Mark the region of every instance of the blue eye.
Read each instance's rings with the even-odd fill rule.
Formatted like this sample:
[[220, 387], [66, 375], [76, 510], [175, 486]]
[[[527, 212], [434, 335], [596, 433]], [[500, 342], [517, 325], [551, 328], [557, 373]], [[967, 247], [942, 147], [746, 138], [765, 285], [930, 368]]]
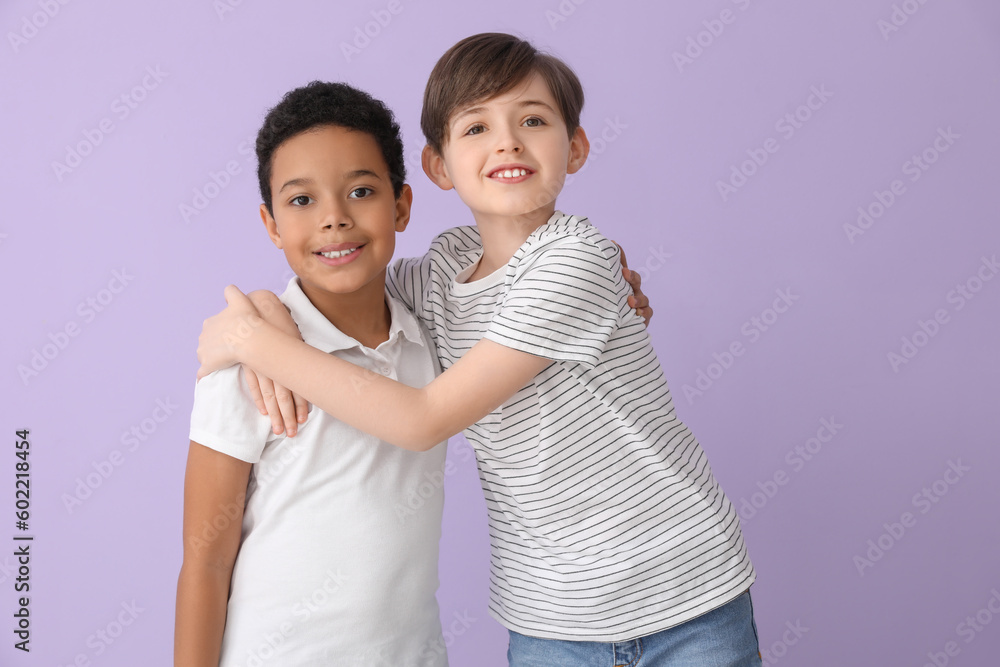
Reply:
[[[370, 197], [375, 192], [370, 188], [366, 187], [359, 187], [352, 190], [348, 198], [358, 199]], [[356, 196], [358, 192], [363, 194]]]
[[[312, 198], [306, 195], [300, 195], [291, 199], [290, 202], [293, 206], [304, 206], [313, 201]], [[300, 200], [305, 200], [304, 202]]]

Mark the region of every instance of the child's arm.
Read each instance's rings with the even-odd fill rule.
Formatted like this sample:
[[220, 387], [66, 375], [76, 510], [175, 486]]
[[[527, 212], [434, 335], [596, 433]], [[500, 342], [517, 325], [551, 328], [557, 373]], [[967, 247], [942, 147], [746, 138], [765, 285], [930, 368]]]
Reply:
[[531, 262], [505, 297], [503, 309], [494, 316], [487, 335], [449, 369], [424, 388], [412, 388], [323, 353], [285, 335], [260, 319], [249, 300], [234, 285], [225, 289], [229, 306], [220, 314], [206, 321], [199, 342], [200, 375], [240, 361], [299, 393], [336, 418], [397, 446], [418, 450], [427, 449], [478, 421], [508, 400], [553, 361], [575, 362], [593, 368], [611, 335], [625, 319], [636, 317], [624, 303], [625, 286], [616, 254], [607, 244], [600, 248], [582, 243], [547, 247], [546, 255]]
[[247, 297], [230, 284], [225, 293], [229, 306], [221, 313], [206, 321], [199, 342], [198, 355], [202, 365], [199, 377], [215, 368], [244, 363], [305, 397], [318, 407], [343, 422], [402, 448], [421, 451], [426, 450], [473, 424], [501, 405], [553, 361], [483, 339], [471, 348], [462, 358], [430, 384], [422, 388], [413, 388], [323, 352], [283, 333], [260, 318]]
[[[302, 397], [255, 370], [244, 365], [244, 370], [248, 386], [259, 410], [271, 419], [273, 432], [279, 434], [286, 428], [289, 436], [294, 436], [299, 424], [304, 421], [309, 406]], [[425, 258], [396, 259], [387, 269], [387, 286], [391, 294], [402, 301], [410, 310], [417, 311], [419, 297], [416, 292], [415, 274], [420, 273], [425, 262]], [[296, 325], [276, 295], [266, 290], [257, 290], [247, 295], [260, 313], [262, 318], [290, 335], [298, 337]], [[628, 305], [640, 315], [648, 326], [653, 313], [648, 297], [641, 291], [641, 277], [639, 273], [628, 269], [624, 249], [619, 249], [623, 276], [631, 287], [633, 294], [627, 298]]]
[[183, 533], [183, 562], [178, 582], [175, 627], [174, 661], [175, 667], [218, 667], [232, 572], [240, 541], [246, 490], [252, 464], [213, 450], [191, 440], [185, 477]]
[[[252, 398], [259, 411], [271, 419], [273, 433], [279, 434], [286, 430], [289, 437], [296, 435], [298, 425], [305, 422], [308, 414], [308, 402], [300, 396], [293, 393], [283, 386], [262, 375], [258, 376], [254, 370], [244, 366], [244, 376]], [[284, 305], [274, 293], [267, 290], [252, 291], [248, 296], [262, 317], [289, 335], [301, 338], [297, 326]]]

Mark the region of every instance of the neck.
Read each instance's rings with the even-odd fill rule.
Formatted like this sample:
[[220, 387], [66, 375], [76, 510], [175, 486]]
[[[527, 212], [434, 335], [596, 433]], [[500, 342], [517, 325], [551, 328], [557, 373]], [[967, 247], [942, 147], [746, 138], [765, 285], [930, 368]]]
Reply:
[[385, 280], [384, 275], [356, 291], [347, 293], [333, 293], [318, 288], [300, 279], [303, 291], [315, 307], [335, 326], [343, 333], [353, 338], [368, 348], [373, 349], [388, 339], [391, 320], [390, 313], [385, 295]]
[[483, 247], [483, 255], [475, 272], [470, 276], [469, 281], [474, 280], [490, 274], [507, 264], [520, 247], [534, 231], [546, 223], [555, 211], [555, 203], [523, 215], [515, 216], [499, 216], [473, 212], [480, 235]]

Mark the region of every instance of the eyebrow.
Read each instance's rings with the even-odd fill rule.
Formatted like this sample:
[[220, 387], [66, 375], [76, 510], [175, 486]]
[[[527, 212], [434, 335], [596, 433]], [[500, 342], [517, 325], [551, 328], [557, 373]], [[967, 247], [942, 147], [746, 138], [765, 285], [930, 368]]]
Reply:
[[303, 186], [313, 184], [315, 180], [308, 178], [296, 178], [288, 181], [279, 189], [278, 193], [283, 192], [287, 187]]
[[[533, 106], [541, 106], [553, 113], [557, 112], [548, 104], [540, 100], [526, 100], [518, 103], [518, 106], [522, 108]], [[463, 116], [479, 113], [485, 111], [486, 107], [482, 106], [477, 106], [465, 110], [457, 114], [452, 122], [457, 123]]]
[[[278, 192], [279, 194], [287, 188], [292, 187], [313, 185], [316, 180], [305, 177], [300, 177], [291, 179], [282, 185]], [[349, 180], [363, 176], [375, 177], [375, 179], [382, 180], [380, 176], [376, 172], [366, 169], [356, 169], [344, 175], [343, 180]]]
[[554, 113], [557, 113], [556, 110], [546, 103], [540, 100], [528, 100], [520, 103], [520, 107], [536, 106], [540, 106], [545, 108]]

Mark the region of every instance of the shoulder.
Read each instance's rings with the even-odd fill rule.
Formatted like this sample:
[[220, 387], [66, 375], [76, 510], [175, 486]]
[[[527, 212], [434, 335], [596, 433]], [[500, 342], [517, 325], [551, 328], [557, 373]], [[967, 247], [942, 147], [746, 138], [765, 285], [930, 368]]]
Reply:
[[477, 254], [482, 251], [482, 243], [478, 229], [474, 226], [461, 226], [451, 228], [437, 235], [432, 241], [430, 247], [430, 252], [452, 257], [458, 257], [463, 258], [467, 256]]
[[474, 261], [483, 252], [480, 234], [475, 226], [462, 226], [449, 229], [437, 235], [431, 242], [428, 252], [423, 257], [397, 260], [390, 274], [396, 272], [401, 274], [420, 275], [423, 282], [430, 278], [432, 282], [447, 281], [454, 277], [460, 270]]
[[259, 461], [264, 448], [274, 435], [270, 428], [270, 419], [260, 414], [250, 395], [240, 366], [234, 366], [214, 372], [200, 379], [196, 385], [189, 430], [190, 439], [204, 446], [245, 462], [254, 463]]
[[600, 273], [617, 274], [619, 251], [617, 245], [602, 235], [587, 217], [559, 214], [531, 235], [515, 256], [515, 260], [521, 265], [532, 265], [539, 261], [551, 262], [588, 267], [592, 271]]
[[[265, 417], [261, 416], [251, 396], [240, 364], [216, 371], [198, 380], [195, 386], [191, 417], [191, 425], [192, 431], [234, 435], [254, 433], [261, 421], [270, 421]], [[211, 446], [208, 442], [191, 437], [199, 442]]]
[[249, 390], [243, 379], [242, 365], [235, 365], [215, 371], [198, 380], [195, 387], [195, 404], [206, 401], [247, 402], [252, 403], [252, 399], [249, 394]]
[[401, 348], [401, 354], [411, 360], [416, 361], [425, 361], [432, 367], [433, 373], [432, 377], [440, 373], [440, 369], [435, 346], [427, 330], [416, 315], [408, 308], [404, 302], [387, 293], [387, 299], [392, 320], [392, 328], [397, 328], [407, 340], [416, 345], [408, 345]]

